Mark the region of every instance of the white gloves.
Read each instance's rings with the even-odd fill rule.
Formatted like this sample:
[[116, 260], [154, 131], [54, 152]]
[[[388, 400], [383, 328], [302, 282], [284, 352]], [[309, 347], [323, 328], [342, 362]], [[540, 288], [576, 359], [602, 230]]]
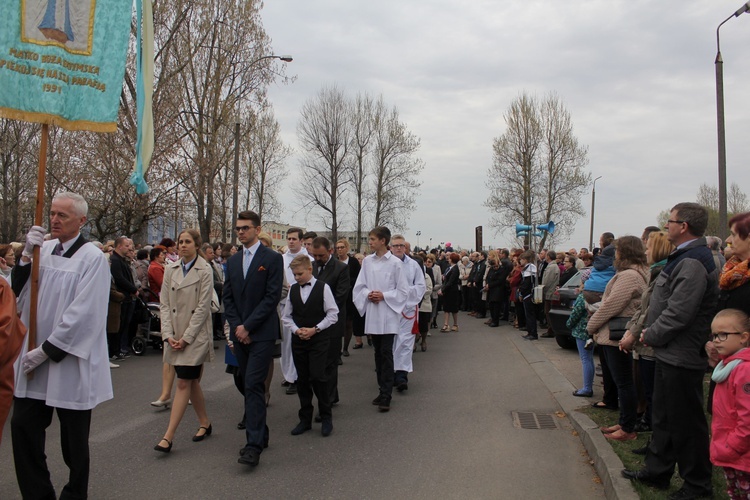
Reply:
[[25, 354], [22, 359], [22, 367], [25, 374], [27, 374], [31, 372], [48, 359], [48, 355], [44, 352], [41, 345]]
[[22, 255], [28, 258], [32, 258], [34, 246], [42, 246], [44, 242], [44, 237], [46, 233], [46, 229], [42, 227], [38, 226], [32, 226], [29, 230], [26, 236], [26, 241], [24, 249]]

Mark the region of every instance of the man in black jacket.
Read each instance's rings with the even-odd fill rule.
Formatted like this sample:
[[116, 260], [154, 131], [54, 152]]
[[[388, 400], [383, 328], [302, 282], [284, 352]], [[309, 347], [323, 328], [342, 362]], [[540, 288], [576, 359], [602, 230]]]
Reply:
[[313, 274], [317, 279], [329, 285], [339, 311], [336, 323], [327, 329], [330, 340], [325, 372], [329, 394], [329, 402], [333, 405], [339, 402], [339, 397], [337, 384], [338, 380], [338, 366], [341, 360], [342, 342], [346, 324], [346, 309], [347, 299], [351, 291], [349, 269], [346, 264], [332, 257], [330, 241], [324, 237], [315, 237], [312, 241], [310, 255], [314, 258], [313, 265]]
[[132, 251], [133, 241], [123, 235], [115, 239], [115, 247], [110, 259], [110, 267], [113, 281], [117, 290], [126, 296], [121, 305], [120, 330], [114, 345], [109, 345], [109, 357], [122, 360], [129, 356], [130, 349], [129, 328], [133, 315], [135, 303], [134, 301], [138, 291], [127, 257], [128, 253]]

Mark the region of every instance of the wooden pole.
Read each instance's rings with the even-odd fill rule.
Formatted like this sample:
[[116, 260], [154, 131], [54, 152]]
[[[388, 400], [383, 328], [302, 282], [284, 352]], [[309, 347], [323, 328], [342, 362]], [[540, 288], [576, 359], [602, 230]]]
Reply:
[[[42, 124], [42, 130], [40, 150], [38, 165], [38, 177], [36, 201], [35, 219], [34, 224], [38, 226], [42, 226], [45, 200], [44, 199], [46, 179], [46, 163], [49, 128], [49, 124]], [[28, 331], [28, 352], [36, 347], [36, 327], [38, 298], [40, 255], [41, 247], [35, 246], [33, 253], [31, 280], [31, 286], [30, 309]], [[33, 371], [28, 374], [29, 379], [33, 378]]]

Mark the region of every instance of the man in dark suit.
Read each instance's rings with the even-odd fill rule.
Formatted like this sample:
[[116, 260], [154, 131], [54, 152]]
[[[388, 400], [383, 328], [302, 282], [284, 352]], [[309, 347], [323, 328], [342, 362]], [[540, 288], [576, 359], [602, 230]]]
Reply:
[[474, 295], [475, 307], [476, 313], [475, 317], [481, 319], [486, 317], [486, 303], [482, 299], [482, 291], [484, 287], [484, 277], [487, 265], [486, 259], [487, 257], [487, 252], [482, 251], [478, 253], [477, 260], [472, 268], [473, 276], [473, 284], [472, 288]]
[[275, 341], [280, 337], [280, 325], [277, 309], [281, 296], [283, 281], [283, 260], [280, 254], [260, 243], [257, 236], [261, 231], [261, 218], [253, 211], [243, 211], [238, 214], [236, 231], [244, 249], [228, 259], [223, 294], [226, 320], [230, 329], [230, 339], [234, 344], [234, 350], [245, 385], [246, 443], [237, 462], [252, 466], [258, 465], [260, 453], [268, 445], [269, 433], [266, 421], [265, 388], [264, 382], [268, 373], [268, 366], [272, 359]]
[[329, 390], [329, 401], [333, 405], [339, 401], [337, 386], [338, 376], [338, 367], [341, 356], [342, 340], [346, 324], [346, 305], [350, 290], [350, 277], [349, 270], [346, 264], [332, 257], [330, 241], [324, 237], [317, 237], [313, 239], [310, 255], [314, 258], [313, 267], [313, 275], [318, 279], [329, 285], [334, 296], [339, 312], [337, 322], [328, 329], [330, 341], [325, 373]]

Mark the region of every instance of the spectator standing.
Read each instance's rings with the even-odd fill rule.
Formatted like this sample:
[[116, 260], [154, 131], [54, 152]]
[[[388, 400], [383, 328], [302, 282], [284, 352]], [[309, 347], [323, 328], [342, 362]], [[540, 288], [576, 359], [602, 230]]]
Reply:
[[653, 435], [646, 457], [644, 470], [623, 470], [624, 477], [664, 488], [668, 487], [676, 465], [684, 482], [680, 492], [680, 499], [712, 495], [711, 466], [709, 455], [709, 432], [703, 408], [703, 378], [708, 364], [703, 348], [709, 337], [710, 323], [716, 308], [718, 296], [718, 271], [703, 236], [708, 220], [707, 210], [696, 203], [679, 203], [672, 208], [666, 226], [669, 239], [677, 248], [669, 257], [666, 265], [657, 279], [651, 298], [642, 340], [646, 345], [653, 346], [656, 359], [652, 420]]
[[559, 269], [555, 264], [556, 258], [556, 252], [552, 250], [546, 252], [545, 267], [542, 277], [541, 282], [543, 286], [544, 300], [544, 312], [547, 322], [547, 330], [540, 336], [545, 337], [554, 337], [554, 333], [552, 329], [549, 314], [552, 300], [561, 280], [560, 276]]

